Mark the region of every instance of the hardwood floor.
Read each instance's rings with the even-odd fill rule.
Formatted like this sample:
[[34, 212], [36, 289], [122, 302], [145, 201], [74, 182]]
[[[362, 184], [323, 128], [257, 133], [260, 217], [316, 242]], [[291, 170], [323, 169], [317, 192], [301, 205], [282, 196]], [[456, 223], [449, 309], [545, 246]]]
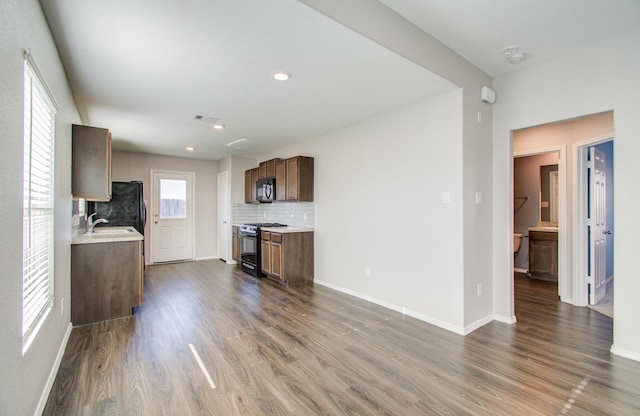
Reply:
[[[463, 337], [319, 285], [287, 288], [248, 276], [218, 260], [147, 267], [144, 303], [132, 317], [74, 328], [44, 413], [50, 415], [636, 415], [640, 414], [640, 363], [611, 355], [612, 319], [588, 309], [558, 303], [554, 284], [516, 277], [516, 325], [493, 322]], [[212, 389], [188, 344], [192, 344], [216, 386]]]

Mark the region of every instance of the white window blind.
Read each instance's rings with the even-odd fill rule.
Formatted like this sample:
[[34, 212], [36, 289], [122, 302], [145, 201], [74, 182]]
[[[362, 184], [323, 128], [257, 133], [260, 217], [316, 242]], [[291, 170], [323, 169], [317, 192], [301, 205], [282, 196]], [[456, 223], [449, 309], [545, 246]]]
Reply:
[[50, 98], [44, 85], [40, 80], [35, 66], [27, 53], [25, 58], [24, 111], [24, 149], [23, 202], [23, 318], [22, 323], [23, 353], [26, 351], [53, 304], [54, 216], [54, 150], [55, 102]]

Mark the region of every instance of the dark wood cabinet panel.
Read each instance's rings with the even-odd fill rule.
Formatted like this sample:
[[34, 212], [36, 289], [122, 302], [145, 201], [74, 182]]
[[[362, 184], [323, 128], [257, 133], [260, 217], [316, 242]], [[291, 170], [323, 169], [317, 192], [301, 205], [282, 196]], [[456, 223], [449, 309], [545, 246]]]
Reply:
[[109, 201], [111, 197], [111, 175], [112, 163], [111, 134], [108, 129], [77, 125], [72, 125], [72, 196], [79, 198], [83, 198], [89, 201]]
[[232, 259], [239, 263], [240, 261], [240, 242], [239, 227], [237, 226], [232, 226]]
[[261, 264], [260, 266], [263, 273], [267, 275], [271, 274], [271, 264], [272, 262], [270, 254], [270, 248], [271, 244], [270, 241], [261, 240]]
[[262, 271], [270, 278], [284, 284], [291, 285], [299, 285], [312, 282], [314, 277], [314, 239], [313, 232], [276, 233], [271, 231], [265, 240], [265, 232], [263, 232], [261, 245], [262, 253]]
[[276, 201], [286, 201], [286, 196], [287, 198], [286, 191], [286, 164], [284, 160], [278, 160], [275, 165], [276, 190]]
[[532, 278], [536, 278], [544, 280], [557, 281], [558, 277], [558, 248], [557, 233], [551, 232], [529, 231], [529, 273]]
[[285, 163], [286, 173], [286, 201], [313, 202], [314, 186], [314, 161], [313, 157], [297, 156], [292, 158], [286, 159]]
[[71, 265], [72, 269], [71, 306], [71, 317], [73, 325], [79, 325], [127, 316], [131, 315], [133, 307], [140, 305], [143, 297], [143, 267], [140, 241], [128, 241], [124, 242], [81, 244], [72, 245]]
[[249, 170], [245, 171], [245, 203], [258, 203], [256, 193], [256, 182], [258, 179], [258, 174], [259, 168], [254, 168]]
[[275, 240], [270, 243], [270, 250], [269, 256], [271, 261], [270, 264], [271, 267], [270, 272], [270, 276], [280, 280], [284, 280], [283, 273], [283, 253], [282, 244], [277, 242]]
[[276, 176], [276, 163], [281, 159], [275, 158], [270, 160], [266, 161], [260, 163], [258, 169], [258, 179], [267, 178]]
[[260, 163], [259, 167], [245, 171], [245, 203], [258, 203], [256, 196], [256, 180], [268, 177], [275, 177], [276, 185], [274, 201], [304, 202], [313, 202], [314, 198], [314, 161], [313, 157], [297, 156], [284, 160], [276, 158]]

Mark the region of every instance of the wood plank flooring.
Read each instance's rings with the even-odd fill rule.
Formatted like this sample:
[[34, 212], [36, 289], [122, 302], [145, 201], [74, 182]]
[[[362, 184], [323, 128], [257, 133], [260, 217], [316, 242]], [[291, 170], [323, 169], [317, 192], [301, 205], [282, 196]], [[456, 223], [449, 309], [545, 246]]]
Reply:
[[[196, 262], [147, 267], [146, 272], [145, 300], [133, 317], [74, 328], [44, 413], [50, 415], [636, 415], [640, 414], [640, 363], [611, 355], [612, 319], [588, 309], [558, 303], [554, 284], [516, 277], [516, 324], [491, 323], [463, 337], [319, 285], [287, 288], [248, 276], [216, 259]], [[188, 345], [193, 345], [216, 386], [212, 390]]]

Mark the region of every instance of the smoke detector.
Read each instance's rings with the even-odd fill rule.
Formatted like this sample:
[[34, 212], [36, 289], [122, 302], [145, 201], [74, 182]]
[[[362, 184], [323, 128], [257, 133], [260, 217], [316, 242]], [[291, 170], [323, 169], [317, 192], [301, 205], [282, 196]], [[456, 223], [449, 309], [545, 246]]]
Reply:
[[506, 56], [509, 63], [516, 64], [520, 63], [526, 59], [526, 55], [524, 52], [520, 51], [518, 46], [512, 45], [514, 46], [509, 46], [503, 49], [502, 53]]

